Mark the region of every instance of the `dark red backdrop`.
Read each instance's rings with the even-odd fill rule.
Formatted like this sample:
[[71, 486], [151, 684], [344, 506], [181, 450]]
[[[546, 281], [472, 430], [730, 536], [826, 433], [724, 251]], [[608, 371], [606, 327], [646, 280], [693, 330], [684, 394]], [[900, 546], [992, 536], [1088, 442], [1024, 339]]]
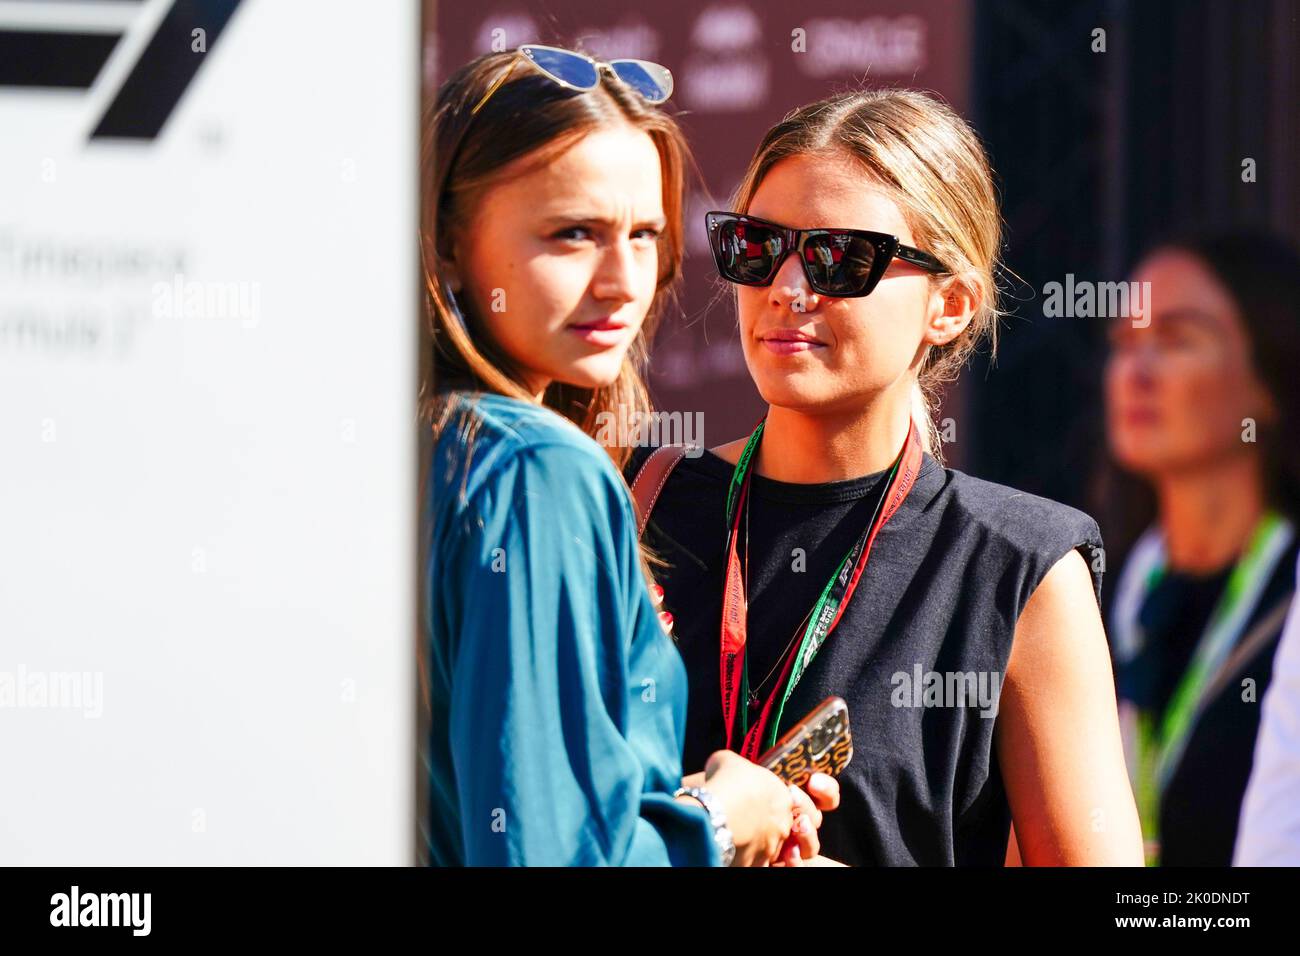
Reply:
[[[659, 61], [673, 71], [677, 87], [669, 106], [677, 112], [698, 159], [706, 187], [688, 196], [688, 248], [680, 312], [665, 318], [653, 355], [651, 385], [659, 408], [704, 413], [705, 443], [717, 444], [749, 431], [763, 407], [746, 373], [730, 298], [714, 275], [705, 242], [702, 214], [709, 208], [723, 208], [762, 134], [790, 109], [834, 92], [867, 84], [908, 86], [937, 92], [961, 112], [967, 109], [970, 85], [970, 6], [967, 0], [814, 0], [802, 4], [751, 0], [702, 4], [688, 0], [662, 0], [637, 13], [594, 0], [516, 3], [492, 0], [474, 4], [428, 4], [425, 82], [430, 91], [455, 68], [480, 53], [535, 42], [582, 48], [601, 58], [634, 57]], [[796, 52], [797, 30], [803, 30], [805, 52]]]

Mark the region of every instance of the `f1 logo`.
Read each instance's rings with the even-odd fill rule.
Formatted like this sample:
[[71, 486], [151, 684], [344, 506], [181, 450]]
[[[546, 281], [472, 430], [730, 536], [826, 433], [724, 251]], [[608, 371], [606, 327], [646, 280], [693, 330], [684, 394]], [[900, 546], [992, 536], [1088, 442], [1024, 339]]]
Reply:
[[[126, 139], [155, 140], [234, 13], [241, 0], [174, 0], [93, 130], [89, 139]], [[54, 30], [38, 1], [19, 5], [8, 4], [10, 17], [0, 24], [0, 87], [90, 89], [125, 32], [103, 32], [103, 22], [76, 23], [76, 12], [65, 14]], [[31, 17], [17, 16], [30, 7]]]

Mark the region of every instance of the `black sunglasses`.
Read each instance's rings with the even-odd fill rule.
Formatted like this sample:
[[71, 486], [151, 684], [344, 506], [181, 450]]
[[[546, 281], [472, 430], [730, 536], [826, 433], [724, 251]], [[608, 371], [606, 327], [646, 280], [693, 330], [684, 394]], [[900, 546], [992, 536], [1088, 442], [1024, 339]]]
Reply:
[[895, 257], [935, 274], [948, 273], [947, 267], [931, 254], [900, 243], [897, 237], [885, 233], [851, 229], [829, 228], [797, 230], [757, 218], [725, 212], [708, 212], [706, 218], [710, 246], [719, 272], [723, 278], [733, 283], [752, 286], [769, 286], [788, 254], [798, 252], [811, 289], [818, 294], [840, 298], [867, 296], [873, 290]]

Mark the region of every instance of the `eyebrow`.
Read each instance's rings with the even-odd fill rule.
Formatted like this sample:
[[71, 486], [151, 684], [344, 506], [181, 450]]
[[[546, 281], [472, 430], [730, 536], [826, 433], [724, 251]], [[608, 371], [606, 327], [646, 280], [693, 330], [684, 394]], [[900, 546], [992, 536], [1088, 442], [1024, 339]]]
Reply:
[[[883, 228], [872, 228], [861, 226], [820, 225], [805, 227], [802, 231], [814, 229], [837, 231], [874, 232], [890, 235], [898, 235], [899, 231]], [[762, 216], [752, 213], [734, 213], [752, 219], [760, 220], [771, 225], [786, 229], [799, 229], [782, 222], [765, 216]]]
[[[557, 214], [545, 217], [542, 221], [544, 226], [569, 225], [603, 226], [613, 228], [620, 224], [612, 218], [582, 214]], [[634, 220], [633, 225], [638, 227], [651, 226], [661, 229], [666, 226], [666, 217], [662, 215], [639, 220]]]
[[[1153, 325], [1157, 328], [1173, 325], [1191, 324], [1200, 326], [1216, 332], [1220, 332], [1220, 324], [1211, 313], [1193, 307], [1184, 307], [1176, 309], [1152, 313]], [[1130, 326], [1130, 318], [1126, 316], [1115, 316], [1109, 324], [1108, 329], [1115, 334]], [[1134, 330], [1143, 331], [1147, 326], [1137, 326]]]
[[1170, 322], [1181, 323], [1192, 323], [1218, 329], [1219, 325], [1218, 321], [1209, 313], [1193, 307], [1186, 307], [1173, 310], [1155, 313], [1155, 317], [1158, 323]]

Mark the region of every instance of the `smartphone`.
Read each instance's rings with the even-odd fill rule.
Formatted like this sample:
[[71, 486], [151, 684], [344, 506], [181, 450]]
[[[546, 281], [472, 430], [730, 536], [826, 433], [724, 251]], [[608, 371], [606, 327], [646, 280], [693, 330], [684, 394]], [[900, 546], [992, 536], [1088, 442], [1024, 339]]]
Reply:
[[802, 786], [815, 771], [836, 776], [848, 765], [852, 755], [852, 743], [847, 706], [843, 698], [831, 695], [787, 732], [772, 748], [759, 757], [757, 763], [771, 771], [791, 785]]

